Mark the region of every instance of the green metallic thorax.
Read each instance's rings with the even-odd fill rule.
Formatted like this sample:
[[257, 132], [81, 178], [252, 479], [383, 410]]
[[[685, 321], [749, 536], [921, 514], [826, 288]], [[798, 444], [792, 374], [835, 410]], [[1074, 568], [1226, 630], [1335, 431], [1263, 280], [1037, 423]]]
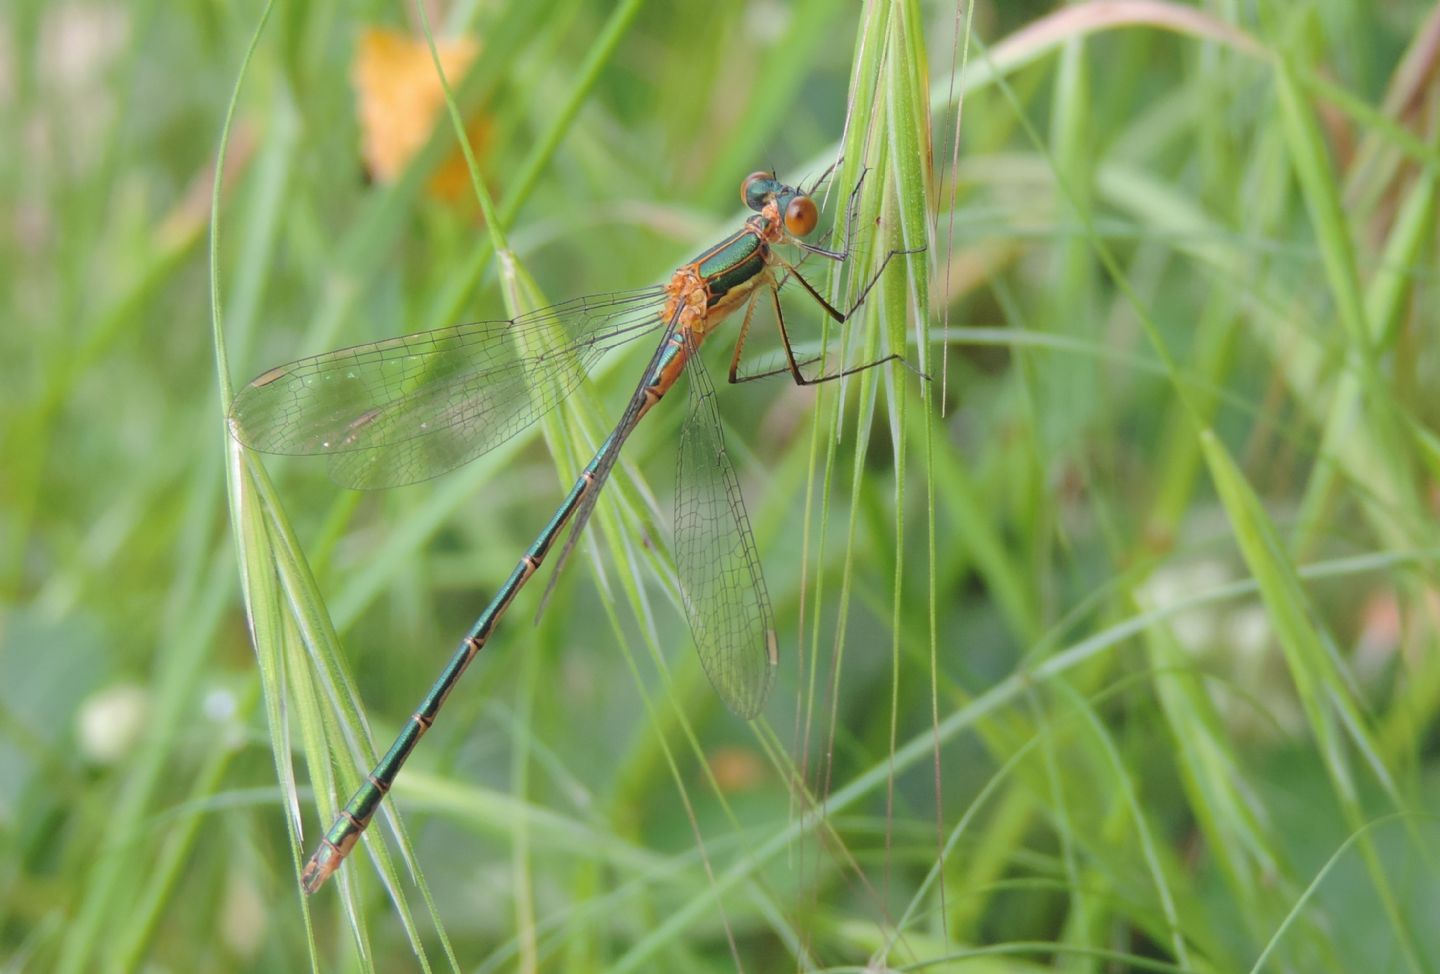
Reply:
[[761, 217], [751, 217], [745, 227], [698, 256], [692, 262], [707, 285], [708, 305], [712, 307], [721, 302], [728, 293], [753, 282], [764, 270], [768, 262], [768, 245], [764, 239], [766, 221]]

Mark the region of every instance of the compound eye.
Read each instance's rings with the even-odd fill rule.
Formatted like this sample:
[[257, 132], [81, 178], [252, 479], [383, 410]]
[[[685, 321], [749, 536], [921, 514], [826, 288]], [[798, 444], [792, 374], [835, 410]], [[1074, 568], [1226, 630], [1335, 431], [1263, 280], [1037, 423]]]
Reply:
[[806, 196], [796, 196], [788, 205], [784, 216], [785, 228], [793, 237], [804, 237], [813, 231], [818, 221], [818, 212], [813, 200]]
[[773, 192], [775, 177], [773, 173], [764, 171], [756, 171], [746, 177], [741, 186], [741, 199], [747, 207], [758, 212], [763, 209], [767, 201], [766, 196]]

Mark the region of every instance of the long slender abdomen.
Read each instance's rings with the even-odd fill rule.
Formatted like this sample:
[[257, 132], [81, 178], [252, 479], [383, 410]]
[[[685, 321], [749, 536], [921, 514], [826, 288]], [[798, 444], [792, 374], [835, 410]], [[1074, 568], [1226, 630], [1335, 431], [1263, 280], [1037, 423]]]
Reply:
[[312, 894], [336, 871], [370, 823], [383, 798], [422, 736], [433, 724], [439, 710], [467, 667], [485, 644], [498, 621], [525, 583], [536, 573], [557, 536], [594, 485], [596, 468], [601, 464], [614, 439], [612, 433], [575, 482], [550, 521], [520, 559], [513, 571], [461, 642], [440, 677], [385, 754], [343, 808], [302, 871], [302, 888]]

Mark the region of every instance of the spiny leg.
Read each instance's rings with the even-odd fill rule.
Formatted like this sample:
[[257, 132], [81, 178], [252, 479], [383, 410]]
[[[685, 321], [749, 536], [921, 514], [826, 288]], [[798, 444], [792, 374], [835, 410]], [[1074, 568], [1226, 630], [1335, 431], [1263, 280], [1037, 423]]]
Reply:
[[794, 241], [803, 251], [841, 262], [849, 259], [853, 225], [858, 213], [859, 198], [865, 177], [869, 171], [867, 166], [862, 172], [850, 194], [846, 206], [846, 218], [843, 236], [846, 250], [840, 251], [831, 250], [825, 247], [798, 240]]
[[823, 171], [819, 174], [808, 189], [802, 189], [805, 195], [813, 197], [816, 192], [819, 188], [839, 167], [843, 162], [845, 158], [841, 155]]
[[[807, 379], [800, 370], [785, 324], [777, 290], [772, 288], [771, 295], [787, 365], [783, 368], [746, 378], [755, 378], [788, 372], [797, 385], [806, 386], [839, 379], [896, 360], [923, 379], [929, 377], [916, 369], [899, 353], [892, 353], [876, 360]], [[777, 258], [787, 273], [787, 279], [793, 276], [830, 317], [839, 324], [845, 324], [862, 305], [894, 256], [916, 252], [907, 250], [891, 250], [882, 261], [880, 266], [847, 311], [840, 312], [814, 288], [795, 266]], [[807, 366], [819, 357], [805, 361]]]
[[[789, 364], [757, 373], [739, 374], [739, 368], [745, 342], [752, 324], [759, 288], [758, 286], [747, 300], [745, 313], [734, 348], [727, 378], [729, 384], [738, 384], [792, 372]], [[795, 268], [787, 264], [787, 271], [780, 280], [769, 285], [773, 301], [777, 300], [775, 306], [778, 317], [781, 313], [776, 296], [789, 280]], [[820, 361], [821, 357], [817, 355], [797, 362], [799, 367], [806, 367]], [[793, 355], [786, 356], [793, 360]]]
[[732, 355], [728, 376], [729, 383], [733, 384], [749, 380], [738, 376], [738, 369], [743, 349], [752, 321], [755, 305], [756, 292], [752, 291], [746, 303], [746, 309]]
[[[779, 375], [791, 375], [788, 363], [777, 367], [758, 372], [734, 375], [729, 381], [734, 384], [744, 383], [773, 377]], [[820, 361], [820, 356], [812, 356], [812, 357], [798, 361], [799, 367], [806, 368]]]
[[801, 360], [796, 359], [785, 328], [782, 310], [778, 300], [778, 289], [772, 288], [771, 295], [786, 357], [786, 364], [775, 368], [743, 375], [738, 374], [739, 350], [738, 344], [733, 358], [728, 380], [732, 385], [785, 374], [790, 375], [796, 384], [802, 386], [814, 385], [857, 373], [896, 359], [914, 371], [900, 354], [892, 354], [871, 362], [848, 368], [839, 372], [808, 378], [800, 370], [821, 361], [820, 355]]
[[[808, 366], [821, 360], [821, 355], [797, 362], [785, 325], [783, 312], [777, 294], [793, 275], [833, 320], [843, 325], [858, 310], [895, 256], [925, 252], [925, 247], [906, 249], [892, 249], [886, 254], [879, 267], [848, 310], [842, 313], [820, 294], [799, 271], [797, 264], [792, 264], [776, 255], [775, 261], [786, 270], [778, 283], [770, 282], [771, 297], [786, 359], [785, 366], [741, 376], [738, 371], [743, 344], [752, 320], [756, 295], [752, 293], [727, 377], [731, 385], [788, 373], [797, 385], [806, 386], [834, 380], [892, 361], [897, 361], [922, 378], [928, 379], [927, 375], [914, 367], [900, 353], [893, 353], [874, 361], [807, 379], [800, 370], [801, 365]], [[838, 251], [796, 240], [791, 240], [806, 254], [813, 254], [841, 262], [849, 259], [853, 225], [857, 216], [860, 192], [869, 169], [864, 168], [849, 196], [844, 233], [845, 250]], [[824, 173], [816, 186], [837, 167], [837, 163]]]

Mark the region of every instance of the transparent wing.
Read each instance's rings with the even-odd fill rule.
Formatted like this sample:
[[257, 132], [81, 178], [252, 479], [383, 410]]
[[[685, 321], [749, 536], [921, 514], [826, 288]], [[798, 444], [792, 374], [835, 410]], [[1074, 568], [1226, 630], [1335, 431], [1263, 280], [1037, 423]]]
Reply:
[[713, 385], [698, 354], [688, 361], [690, 410], [681, 432], [678, 460], [675, 517], [676, 560], [682, 596], [702, 665], [713, 687], [736, 715], [749, 720], [759, 714], [772, 685], [778, 662], [772, 611], [738, 481], [724, 447]]
[[368, 490], [426, 480], [470, 461], [523, 430], [568, 395], [605, 351], [662, 327], [663, 288], [649, 288], [575, 299], [508, 320], [472, 323], [356, 346], [302, 359], [261, 374], [236, 395], [230, 414], [231, 433], [244, 445], [266, 453], [328, 456], [332, 479], [345, 486]]
[[637, 426], [649, 404], [653, 404], [651, 390], [671, 342], [679, 327], [680, 315], [678, 307], [673, 313], [618, 423], [592, 461], [591, 483], [574, 514], [566, 542], [554, 563], [550, 580], [542, 597], [536, 618], [540, 616], [553, 593], [562, 569], [573, 552], [592, 514], [604, 486], [615, 467], [624, 444]]

